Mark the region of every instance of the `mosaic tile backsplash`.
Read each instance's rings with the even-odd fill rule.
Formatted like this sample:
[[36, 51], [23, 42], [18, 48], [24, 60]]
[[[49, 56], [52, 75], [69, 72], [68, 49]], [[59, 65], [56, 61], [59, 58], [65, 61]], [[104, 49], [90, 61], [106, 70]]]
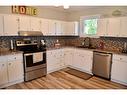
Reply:
[[90, 39], [90, 43], [92, 47], [98, 48], [98, 47], [101, 41], [102, 42], [104, 43], [104, 48], [105, 50], [118, 51], [122, 51], [123, 49], [124, 43], [127, 42], [127, 38], [115, 38], [109, 37], [93, 38], [84, 38], [68, 36], [62, 37], [56, 36], [58, 37], [54, 36], [36, 36], [38, 37], [32, 36], [28, 37], [12, 36], [0, 36], [0, 49], [1, 51], [5, 50], [9, 50], [10, 48], [10, 40], [13, 40], [14, 44], [14, 49], [16, 49], [15, 46], [15, 41], [19, 39], [28, 38], [36, 40], [38, 40], [39, 43], [41, 39], [44, 39], [46, 42], [46, 44], [48, 48], [53, 47], [54, 47], [54, 43], [55, 44], [57, 39], [58, 39], [61, 46], [77, 46], [81, 45], [82, 42], [86, 39]]

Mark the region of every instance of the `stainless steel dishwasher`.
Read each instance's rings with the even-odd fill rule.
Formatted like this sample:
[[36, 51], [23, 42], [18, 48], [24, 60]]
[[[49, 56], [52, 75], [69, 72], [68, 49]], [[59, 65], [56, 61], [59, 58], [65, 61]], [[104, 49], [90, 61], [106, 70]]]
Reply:
[[112, 53], [105, 52], [101, 52], [95, 51], [93, 53], [93, 66], [92, 73], [97, 76], [104, 77], [102, 78], [110, 79], [111, 70], [112, 58]]

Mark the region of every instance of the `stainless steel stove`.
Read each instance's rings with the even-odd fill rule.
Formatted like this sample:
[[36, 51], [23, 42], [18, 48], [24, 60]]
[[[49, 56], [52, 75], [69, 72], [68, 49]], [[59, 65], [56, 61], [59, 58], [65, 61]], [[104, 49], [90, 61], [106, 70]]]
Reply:
[[46, 70], [47, 72], [46, 59], [46, 46], [44, 45], [39, 44], [37, 41], [38, 40], [25, 39], [21, 39], [23, 40], [17, 40], [16, 43], [16, 49], [22, 51], [23, 51], [23, 55], [24, 67], [24, 75], [25, 73], [24, 78], [24, 80], [27, 81], [40, 77], [45, 76], [47, 74]]

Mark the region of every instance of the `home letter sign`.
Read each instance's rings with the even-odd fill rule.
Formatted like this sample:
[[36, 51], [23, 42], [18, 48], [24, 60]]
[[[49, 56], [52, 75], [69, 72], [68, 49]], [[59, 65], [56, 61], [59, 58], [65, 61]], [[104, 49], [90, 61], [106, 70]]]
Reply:
[[12, 6], [12, 13], [21, 14], [29, 15], [33, 15], [33, 16], [37, 15], [37, 9], [32, 7], [24, 6]]

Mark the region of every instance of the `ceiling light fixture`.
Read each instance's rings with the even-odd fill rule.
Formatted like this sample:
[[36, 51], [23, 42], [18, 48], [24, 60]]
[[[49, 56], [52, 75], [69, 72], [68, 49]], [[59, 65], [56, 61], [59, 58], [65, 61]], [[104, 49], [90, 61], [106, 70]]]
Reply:
[[65, 9], [69, 9], [69, 5], [64, 5], [63, 8]]
[[[69, 9], [69, 5], [63, 5], [64, 10], [65, 9]], [[56, 7], [60, 7], [62, 5], [53, 5]]]

